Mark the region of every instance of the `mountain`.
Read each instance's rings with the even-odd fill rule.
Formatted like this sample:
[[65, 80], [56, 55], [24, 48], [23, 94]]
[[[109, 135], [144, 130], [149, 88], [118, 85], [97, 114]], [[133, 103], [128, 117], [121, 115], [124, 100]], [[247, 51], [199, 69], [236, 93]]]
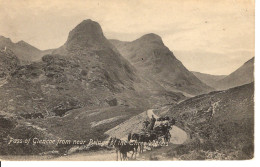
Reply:
[[[134, 92], [138, 92], [139, 96], [149, 101], [149, 105], [153, 105], [161, 103], [173, 103], [182, 99], [186, 97], [181, 94], [182, 93], [168, 91], [155, 81], [147, 78], [142, 78], [137, 72], [136, 68], [129, 63], [118, 51], [105, 37], [99, 24], [90, 20], [85, 20], [69, 33], [68, 39], [64, 45], [57, 49], [53, 50], [53, 54], [56, 54], [64, 56], [70, 59], [80, 59], [76, 61], [83, 63], [84, 61], [91, 70], [89, 76], [90, 77], [96, 77], [101, 75], [105, 75], [99, 80], [103, 80], [103, 78], [108, 79], [109, 86], [115, 88], [118, 84], [118, 87], [122, 87], [125, 85], [129, 85], [131, 90]], [[124, 95], [122, 94], [120, 95], [124, 96], [124, 101], [130, 101], [129, 93]], [[141, 101], [143, 102], [144, 100], [137, 102], [142, 106]], [[100, 68], [103, 71], [99, 71]], [[106, 74], [100, 74], [104, 72]], [[93, 93], [97, 95], [97, 92]]]
[[197, 72], [192, 71], [193, 74], [199, 79], [203, 82], [211, 87], [216, 88], [214, 87], [216, 84], [216, 82], [226, 77], [226, 75], [214, 75], [208, 74]]
[[[102, 30], [99, 24], [91, 20], [85, 20], [75, 27], [69, 34], [68, 39], [64, 45], [57, 49], [53, 50], [53, 54], [46, 55], [42, 57], [42, 61], [36, 62], [26, 65], [19, 66], [11, 75], [8, 84], [2, 86], [2, 94], [6, 91], [10, 92], [15, 91], [14, 87], [19, 87], [21, 92], [21, 96], [27, 96], [23, 98], [14, 98], [12, 94], [8, 93], [11, 97], [5, 99], [14, 99], [11, 106], [18, 107], [9, 112], [17, 111], [28, 113], [33, 113], [36, 108], [46, 114], [63, 115], [69, 110], [86, 106], [101, 107], [113, 105], [129, 105], [124, 103], [126, 97], [123, 97], [125, 92], [136, 94], [133, 83], [138, 82], [138, 78], [135, 73], [131, 65], [118, 53], [114, 51], [112, 46], [108, 40], [104, 37]], [[28, 98], [45, 99], [35, 102], [37, 105], [25, 100]], [[22, 106], [16, 103], [21, 103], [22, 100], [26, 106]], [[25, 43], [19, 43], [20, 46], [25, 46]], [[48, 103], [48, 106], [45, 110], [44, 108]], [[134, 95], [137, 99], [139, 95]], [[138, 100], [139, 103], [144, 101]], [[3, 99], [2, 103], [6, 102]], [[7, 108], [0, 108], [7, 110]], [[5, 106], [4, 103], [1, 107]]]
[[[0, 60], [0, 64], [4, 67], [1, 71], [0, 94], [5, 97], [0, 99], [0, 133], [1, 137], [0, 148], [0, 155], [5, 154], [34, 154], [48, 150], [59, 149], [58, 146], [45, 147], [43, 144], [36, 148], [31, 145], [25, 147], [13, 145], [8, 146], [5, 139], [9, 137], [16, 138], [25, 138], [25, 134], [29, 137], [48, 138], [58, 138], [75, 140], [76, 139], [82, 140], [97, 139], [101, 140], [106, 137], [104, 132], [136, 114], [142, 112], [155, 103], [148, 101], [152, 97], [147, 89], [142, 90], [138, 85], [143, 85], [141, 79], [137, 76], [135, 68], [126, 60], [121, 55], [105, 37], [99, 24], [91, 20], [84, 20], [70, 32], [67, 40], [64, 45], [57, 49], [52, 50], [51, 54], [43, 56], [41, 60], [27, 64], [19, 64], [19, 56], [10, 50], [9, 47], [1, 49]], [[179, 96], [168, 92], [168, 98], [178, 100]], [[160, 99], [153, 98], [156, 103], [160, 102]], [[11, 126], [4, 126], [9, 123]], [[161, 92], [163, 97], [165, 92]]]
[[254, 57], [253, 57], [245, 63], [235, 71], [230, 74], [224, 78], [216, 82], [217, 83], [213, 86], [221, 90], [230, 88], [246, 84], [250, 83], [254, 81]]
[[184, 66], [173, 54], [164, 44], [160, 36], [153, 34], [147, 34], [138, 39], [131, 42], [123, 42], [116, 40], [109, 40], [129, 62], [137, 69], [138, 73], [144, 77], [146, 77], [158, 82], [161, 86], [169, 90], [177, 92], [179, 91], [189, 95], [196, 95], [208, 92], [213, 90], [212, 88], [203, 83], [193, 74], [184, 67]]
[[174, 155], [173, 151], [176, 151], [178, 155], [175, 155], [175, 157], [179, 156], [183, 159], [230, 159], [249, 159], [253, 158], [254, 150], [254, 83], [244, 85], [223, 91], [211, 92], [211, 93], [198, 96], [191, 98], [171, 107], [164, 115], [172, 116], [175, 118], [178, 126], [190, 134], [190, 138], [189, 142], [169, 152], [168, 155]]
[[[90, 20], [84, 20], [69, 33], [67, 40], [62, 46], [56, 49], [50, 50], [51, 53], [43, 56], [40, 61], [20, 65], [19, 56], [13, 52], [8, 48], [1, 49], [0, 64], [5, 66], [1, 71], [0, 94], [4, 96], [0, 101], [0, 120], [7, 123], [0, 125], [0, 131], [1, 139], [13, 138], [25, 138], [25, 135], [30, 134], [29, 138], [49, 138], [54, 139], [58, 138], [76, 140], [74, 139], [83, 140], [96, 139], [101, 140], [107, 137], [105, 132], [126, 120], [152, 107], [168, 104], [173, 104], [186, 98], [182, 93], [168, 91], [155, 81], [148, 78], [143, 78], [138, 75], [137, 71], [118, 51], [105, 37], [100, 26], [97, 22]], [[61, 147], [56, 145], [48, 147], [40, 144], [37, 148], [30, 145], [26, 146], [7, 145], [6, 140], [0, 143], [0, 154], [34, 154], [50, 150], [63, 150], [71, 147], [71, 145]], [[7, 124], [11, 126], [4, 126]]]
[[39, 61], [43, 55], [48, 54], [52, 51], [50, 50], [42, 51], [33, 46], [29, 44], [24, 41], [20, 41], [16, 43], [14, 43], [8, 38], [3, 37], [5, 36], [0, 36], [0, 49], [7, 49], [12, 50], [13, 53], [18, 57], [22, 64], [27, 64], [34, 61]]

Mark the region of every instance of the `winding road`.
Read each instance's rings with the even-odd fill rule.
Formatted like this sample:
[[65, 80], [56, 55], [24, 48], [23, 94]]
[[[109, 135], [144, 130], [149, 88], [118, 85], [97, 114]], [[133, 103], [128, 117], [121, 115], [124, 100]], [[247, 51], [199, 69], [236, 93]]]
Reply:
[[[113, 150], [109, 151], [101, 150], [103, 151], [91, 152], [85, 152], [73, 154], [67, 156], [63, 156], [49, 159], [49, 160], [64, 161], [80, 160], [89, 161], [115, 161], [116, 159], [115, 151]], [[127, 135], [130, 131], [129, 131], [129, 126], [133, 126], [130, 129], [132, 129], [136, 128], [138, 129], [143, 126], [142, 125], [143, 120], [147, 118], [151, 118], [153, 114], [155, 118], [159, 118], [158, 116], [154, 114], [153, 109], [150, 109], [146, 111], [137, 116], [136, 116], [129, 120], [117, 126], [113, 131], [120, 134], [118, 137], [122, 139], [126, 139]], [[171, 141], [169, 141], [173, 144], [183, 144], [187, 139], [187, 133], [178, 127], [173, 125], [171, 130], [170, 131], [171, 137]]]

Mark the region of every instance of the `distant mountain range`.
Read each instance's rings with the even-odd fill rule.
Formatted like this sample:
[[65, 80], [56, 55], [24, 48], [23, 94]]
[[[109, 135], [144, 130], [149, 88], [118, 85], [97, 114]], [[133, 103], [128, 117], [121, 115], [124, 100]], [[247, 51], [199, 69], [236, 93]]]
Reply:
[[21, 63], [26, 64], [36, 61], [39, 61], [43, 55], [48, 54], [52, 52], [52, 49], [43, 51], [38, 49], [35, 47], [29, 44], [24, 41], [20, 41], [16, 43], [13, 43], [10, 39], [3, 36], [0, 36], [0, 49], [4, 49], [5, 48], [10, 50], [20, 59]]
[[[0, 36], [0, 46], [1, 52], [0, 59], [1, 67], [0, 72], [2, 80], [8, 81], [8, 84], [1, 85], [0, 89], [4, 95], [6, 91], [15, 91], [14, 87], [19, 88], [23, 92], [21, 96], [26, 96], [26, 98], [17, 99], [13, 97], [15, 94], [7, 93], [6, 100], [2, 100], [1, 109], [11, 110], [4, 107], [8, 99], [13, 99], [13, 106], [19, 106], [20, 110], [29, 113], [35, 111], [35, 105], [20, 106], [18, 103], [26, 103], [26, 99], [37, 94], [37, 98], [45, 99], [45, 102], [39, 101], [39, 110], [48, 103], [47, 114], [53, 113], [57, 115], [63, 115], [70, 110], [86, 106], [97, 106], [101, 107], [122, 105], [135, 107], [139, 106], [146, 107], [159, 104], [175, 103], [188, 97], [205, 93], [215, 90], [211, 87], [218, 89], [224, 89], [252, 82], [253, 80], [253, 73], [254, 59], [250, 60], [237, 70], [228, 76], [215, 76], [189, 71], [183, 65], [164, 44], [160, 36], [153, 34], [147, 34], [131, 42], [124, 42], [117, 40], [107, 40], [103, 34], [102, 30], [99, 24], [91, 20], [84, 20], [71, 31], [65, 44], [58, 48], [42, 51], [23, 41], [14, 43], [8, 38]], [[24, 87], [30, 86], [25, 92]], [[57, 102], [63, 107], [56, 106]], [[18, 110], [16, 109], [11, 107], [12, 111]]]
[[222, 90], [234, 87], [239, 86], [250, 83], [254, 81], [254, 57], [253, 57], [236, 70], [230, 74], [228, 75], [214, 75], [206, 74], [198, 72], [191, 72], [198, 78], [203, 82], [208, 85], [218, 90]]

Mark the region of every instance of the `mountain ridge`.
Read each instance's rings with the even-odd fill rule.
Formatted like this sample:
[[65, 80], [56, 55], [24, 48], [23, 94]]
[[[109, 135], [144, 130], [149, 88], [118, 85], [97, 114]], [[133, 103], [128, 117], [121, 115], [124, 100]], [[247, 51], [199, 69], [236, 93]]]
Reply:
[[182, 91], [189, 94], [194, 94], [196, 95], [204, 92], [205, 93], [211, 91], [213, 89], [200, 81], [195, 75], [188, 71], [186, 67], [180, 62], [163, 42], [160, 36], [150, 33], [143, 36], [131, 42], [122, 42], [118, 40], [109, 40], [119, 51], [137, 70], [137, 71], [145, 76], [150, 77], [160, 82], [166, 89], [174, 91]]

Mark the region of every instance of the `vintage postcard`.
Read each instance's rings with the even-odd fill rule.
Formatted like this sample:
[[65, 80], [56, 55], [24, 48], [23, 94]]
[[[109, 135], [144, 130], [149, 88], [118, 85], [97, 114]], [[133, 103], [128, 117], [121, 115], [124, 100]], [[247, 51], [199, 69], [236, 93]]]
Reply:
[[254, 158], [254, 96], [255, 4], [253, 0], [132, 0], [0, 0], [0, 161], [32, 160], [51, 161], [139, 161], [168, 160], [172, 161], [183, 160], [250, 160]]

